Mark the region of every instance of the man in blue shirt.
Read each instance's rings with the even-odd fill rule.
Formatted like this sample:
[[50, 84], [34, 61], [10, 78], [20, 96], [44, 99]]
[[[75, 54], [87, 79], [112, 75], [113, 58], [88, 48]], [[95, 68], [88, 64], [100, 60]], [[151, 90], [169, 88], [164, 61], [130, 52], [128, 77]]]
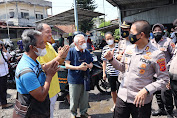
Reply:
[[79, 106], [80, 110], [81, 118], [89, 118], [91, 117], [87, 114], [88, 104], [88, 91], [85, 90], [84, 85], [84, 74], [87, 74], [88, 76], [89, 68], [93, 67], [92, 61], [93, 61], [92, 57], [89, 51], [86, 49], [87, 47], [86, 41], [84, 35], [80, 34], [79, 34], [74, 37], [74, 41], [75, 47], [70, 49], [67, 56], [65, 64], [66, 68], [69, 69], [68, 74], [69, 91], [70, 95], [70, 102], [71, 118], [76, 118], [77, 113], [77, 109]]
[[[50, 103], [49, 99], [48, 94], [49, 89], [51, 80], [54, 75], [58, 70], [58, 62], [56, 61], [52, 61], [46, 64], [42, 67], [36, 59], [38, 56], [42, 56], [46, 54], [46, 51], [45, 46], [41, 32], [34, 30], [25, 30], [22, 35], [22, 38], [25, 45], [25, 52], [22, 57], [16, 69], [15, 79], [16, 79], [17, 94], [17, 98], [14, 113], [14, 117], [18, 117], [15, 115], [21, 115], [25, 117], [50, 117]], [[30, 111], [26, 110], [29, 106], [30, 107]], [[26, 114], [24, 113], [28, 111]], [[23, 111], [25, 112], [20, 112]]]

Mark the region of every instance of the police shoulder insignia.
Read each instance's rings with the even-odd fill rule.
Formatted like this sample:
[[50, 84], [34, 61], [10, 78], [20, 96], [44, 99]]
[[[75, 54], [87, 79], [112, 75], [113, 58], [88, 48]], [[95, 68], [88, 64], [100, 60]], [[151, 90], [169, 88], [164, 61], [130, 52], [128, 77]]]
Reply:
[[157, 62], [158, 63], [160, 67], [160, 71], [166, 71], [165, 58], [160, 58], [162, 59], [158, 59]]

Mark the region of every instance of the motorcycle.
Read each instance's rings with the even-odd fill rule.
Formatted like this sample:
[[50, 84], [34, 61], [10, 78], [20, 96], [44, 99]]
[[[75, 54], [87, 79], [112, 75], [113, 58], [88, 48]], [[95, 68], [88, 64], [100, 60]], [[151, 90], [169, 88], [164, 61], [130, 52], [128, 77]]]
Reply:
[[12, 57], [9, 59], [9, 74], [7, 76], [7, 87], [10, 89], [15, 89], [16, 87], [15, 74], [16, 68], [20, 59], [22, 55], [22, 53], [18, 54], [15, 52], [15, 50], [11, 52], [10, 53]]
[[100, 60], [99, 62], [96, 55], [92, 54], [93, 62], [93, 66], [90, 72], [91, 80], [91, 90], [94, 90], [95, 85], [96, 86], [98, 90], [102, 93], [109, 93], [111, 92], [111, 88], [107, 78], [105, 81], [102, 76], [103, 76], [102, 62], [101, 64]]

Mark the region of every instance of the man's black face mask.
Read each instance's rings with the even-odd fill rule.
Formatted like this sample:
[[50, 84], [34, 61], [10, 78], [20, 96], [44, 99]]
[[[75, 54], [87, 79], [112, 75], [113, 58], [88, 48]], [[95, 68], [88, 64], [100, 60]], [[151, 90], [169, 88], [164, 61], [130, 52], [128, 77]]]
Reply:
[[129, 41], [133, 44], [134, 44], [141, 38], [137, 39], [136, 36], [141, 33], [137, 33], [136, 35], [130, 34], [129, 37]]
[[153, 34], [155, 38], [156, 42], [159, 42], [161, 39], [163, 35], [163, 33], [161, 32], [157, 32], [153, 33]]
[[129, 36], [129, 31], [121, 31], [121, 35], [124, 39], [125, 38]]

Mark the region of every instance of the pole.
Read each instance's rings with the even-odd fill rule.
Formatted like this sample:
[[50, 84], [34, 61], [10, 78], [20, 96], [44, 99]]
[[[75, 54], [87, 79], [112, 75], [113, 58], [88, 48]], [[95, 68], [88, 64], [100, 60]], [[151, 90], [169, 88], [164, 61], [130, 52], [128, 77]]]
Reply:
[[74, 10], [75, 22], [75, 28], [77, 32], [78, 30], [78, 19], [77, 6], [77, 0], [74, 0]]
[[8, 22], [7, 9], [7, 1], [5, 0], [5, 4], [6, 16], [6, 21], [8, 33], [8, 37], [10, 40], [10, 34]]
[[105, 26], [105, 11], [104, 0], [103, 0], [103, 4], [104, 16], [104, 28]]
[[120, 29], [121, 23], [121, 11], [118, 5], [117, 8], [119, 21], [119, 35], [121, 38], [121, 27]]

